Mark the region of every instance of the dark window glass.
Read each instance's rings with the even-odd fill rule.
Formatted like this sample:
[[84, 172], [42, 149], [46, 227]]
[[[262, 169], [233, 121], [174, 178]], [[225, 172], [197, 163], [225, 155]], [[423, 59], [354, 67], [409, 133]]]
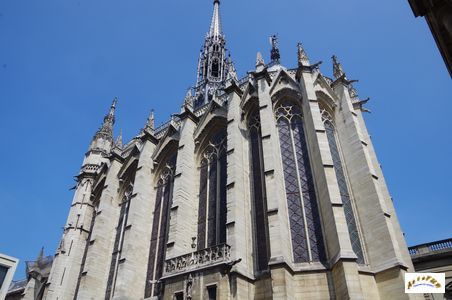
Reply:
[[294, 261], [298, 262], [321, 261], [325, 261], [325, 254], [319, 213], [306, 140], [302, 120], [301, 110], [296, 106], [289, 102], [284, 102], [278, 106], [275, 112], [277, 122], [283, 166], [286, 195], [287, 200]]
[[0, 266], [0, 289], [1, 289], [7, 273], [9, 269], [9, 268], [2, 266]]
[[226, 176], [227, 161], [226, 158], [226, 136], [225, 132], [220, 132], [212, 138], [203, 153], [202, 157], [200, 172], [200, 183], [198, 217], [198, 236], [197, 240], [198, 250], [224, 243], [226, 242]]
[[168, 237], [169, 216], [172, 200], [174, 173], [177, 156], [173, 156], [169, 161], [161, 173], [157, 188], [155, 206], [153, 216], [153, 221], [149, 254], [148, 267], [145, 293], [145, 297], [159, 296], [163, 293], [161, 284], [157, 283], [163, 273], [163, 268], [165, 257], [166, 245]]
[[209, 286], [208, 288], [207, 286], [208, 298], [210, 300], [216, 300], [217, 298], [217, 287], [215, 286]]
[[268, 237], [267, 214], [266, 215], [267, 207], [265, 196], [265, 184], [263, 174], [263, 167], [262, 146], [260, 120], [259, 111], [255, 109], [250, 115], [248, 119], [248, 125], [250, 137], [251, 168], [252, 182], [251, 182], [253, 201], [254, 238], [254, 245], [256, 268], [255, 266], [256, 271], [266, 270], [268, 267], [269, 254], [268, 245]]
[[[350, 196], [343, 168], [342, 162], [337, 143], [335, 135], [335, 130], [333, 125], [330, 120], [324, 120], [325, 127], [328, 141], [332, 157], [335, 172], [343, 205], [346, 220], [353, 251], [354, 251], [358, 258], [358, 263], [363, 264], [364, 262], [364, 257], [359, 237], [356, 221], [353, 210]], [[325, 114], [326, 112], [322, 113]]]
[[212, 77], [217, 78], [219, 77], [219, 63], [218, 59], [214, 59], [212, 63]]
[[178, 292], [180, 293], [176, 293], [174, 296], [174, 300], [184, 300], [184, 293], [182, 292]]

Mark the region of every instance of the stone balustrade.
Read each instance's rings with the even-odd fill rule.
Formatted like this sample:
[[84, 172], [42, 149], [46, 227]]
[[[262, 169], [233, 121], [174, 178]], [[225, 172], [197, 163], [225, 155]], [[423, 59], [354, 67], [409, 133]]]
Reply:
[[409, 252], [411, 256], [428, 254], [439, 251], [448, 250], [452, 251], [452, 238], [450, 239], [442, 240], [424, 244], [418, 245], [411, 247], [409, 247]]
[[194, 252], [177, 257], [169, 259], [165, 261], [164, 277], [175, 274], [182, 273], [189, 271], [197, 270], [203, 268], [224, 263], [230, 262], [230, 246], [226, 244], [222, 244]]

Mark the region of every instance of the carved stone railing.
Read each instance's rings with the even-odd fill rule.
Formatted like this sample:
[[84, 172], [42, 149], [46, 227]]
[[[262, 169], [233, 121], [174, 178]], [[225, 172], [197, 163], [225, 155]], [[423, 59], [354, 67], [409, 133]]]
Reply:
[[194, 252], [167, 260], [165, 261], [165, 265], [163, 277], [186, 272], [197, 270], [211, 266], [220, 264], [230, 262], [230, 246], [226, 244], [222, 244]]
[[180, 125], [181, 121], [179, 117], [175, 115], [172, 115], [170, 119], [166, 122], [157, 127], [154, 132], [155, 132], [155, 137], [158, 139], [162, 138], [166, 133], [170, 125], [171, 125], [176, 128]]
[[412, 256], [422, 255], [426, 255], [434, 253], [434, 252], [443, 251], [447, 250], [452, 251], [452, 238], [450, 239], [442, 240], [434, 242], [418, 245], [411, 247], [407, 248], [409, 249], [409, 254]]
[[196, 108], [194, 112], [195, 116], [199, 117], [198, 118], [202, 116], [207, 110], [210, 104], [210, 102], [207, 102], [209, 103], [203, 104], [203, 105]]
[[94, 173], [99, 169], [99, 165], [93, 164], [88, 164], [84, 165], [81, 169], [81, 173]]

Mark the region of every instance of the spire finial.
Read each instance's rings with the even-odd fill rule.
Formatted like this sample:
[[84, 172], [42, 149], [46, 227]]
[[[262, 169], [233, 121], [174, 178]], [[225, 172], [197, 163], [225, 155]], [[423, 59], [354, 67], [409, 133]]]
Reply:
[[265, 63], [262, 55], [261, 52], [257, 52], [256, 61], [256, 67], [265, 65]]
[[309, 59], [303, 47], [301, 42], [300, 41], [297, 45], [298, 52], [297, 50], [298, 56], [298, 64], [300, 67], [303, 66], [309, 66], [310, 64]]
[[337, 79], [344, 75], [345, 75], [341, 64], [338, 60], [336, 55], [334, 55], [332, 56], [333, 64], [333, 76]]
[[279, 62], [280, 58], [280, 54], [278, 46], [278, 39], [277, 35], [272, 35], [270, 38], [270, 43], [272, 47], [271, 52], [271, 60], [274, 62]]

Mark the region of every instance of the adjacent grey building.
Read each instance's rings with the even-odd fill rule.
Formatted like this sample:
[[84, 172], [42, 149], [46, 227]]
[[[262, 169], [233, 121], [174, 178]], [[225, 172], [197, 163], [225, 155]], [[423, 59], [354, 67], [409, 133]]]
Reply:
[[300, 43], [293, 54], [298, 56], [298, 65], [291, 68], [281, 65], [277, 38], [273, 36], [269, 63], [258, 52], [255, 69], [239, 79], [227, 50], [220, 20], [220, 0], [215, 0], [212, 21], [199, 58], [196, 85], [186, 94], [181, 110], [160, 127], [155, 127], [152, 113], [139, 134], [123, 146], [122, 137], [114, 138], [116, 98], [95, 135], [84, 158], [67, 221], [42, 298], [51, 300], [94, 299], [415, 299], [404, 293], [404, 273], [413, 269], [409, 253], [363, 117], [367, 100], [361, 100], [337, 58], [333, 57], [334, 74], [331, 78], [321, 73], [318, 64], [312, 64]]
[[444, 299], [452, 299], [452, 238], [449, 239], [441, 240], [409, 247], [409, 252], [411, 256], [416, 272], [427, 273], [445, 273], [445, 294], [425, 294], [425, 299], [431, 300]]

